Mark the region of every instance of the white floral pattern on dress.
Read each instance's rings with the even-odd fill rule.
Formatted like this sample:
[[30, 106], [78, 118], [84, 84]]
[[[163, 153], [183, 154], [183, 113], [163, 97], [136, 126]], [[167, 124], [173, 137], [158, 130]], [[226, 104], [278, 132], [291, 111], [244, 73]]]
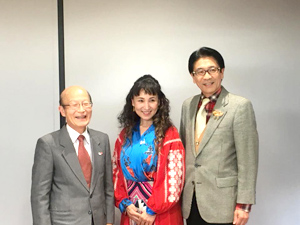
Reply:
[[181, 181], [183, 173], [182, 169], [183, 171], [182, 163], [181, 161], [183, 156], [182, 155], [180, 151], [181, 150], [170, 150], [168, 157], [169, 162], [168, 166], [169, 170], [168, 172], [169, 178], [168, 182], [170, 186], [169, 187], [168, 191], [170, 192], [168, 197], [168, 201], [171, 202], [178, 201], [180, 197], [180, 193], [182, 188], [181, 185], [182, 182]]

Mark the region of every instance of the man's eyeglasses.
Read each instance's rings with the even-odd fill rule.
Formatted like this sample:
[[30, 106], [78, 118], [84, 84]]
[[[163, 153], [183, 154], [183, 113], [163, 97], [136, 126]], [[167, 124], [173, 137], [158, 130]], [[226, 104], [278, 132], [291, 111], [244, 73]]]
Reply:
[[71, 109], [76, 110], [80, 109], [80, 105], [81, 106], [85, 109], [91, 109], [93, 105], [93, 103], [91, 102], [85, 102], [79, 103], [75, 102], [73, 103], [73, 102], [67, 105], [61, 105], [64, 107], [69, 106]]
[[204, 76], [208, 71], [209, 75], [216, 75], [220, 70], [220, 68], [212, 67], [210, 67], [210, 68], [206, 70], [202, 69], [198, 69], [198, 70], [192, 72], [193, 74], [200, 77]]

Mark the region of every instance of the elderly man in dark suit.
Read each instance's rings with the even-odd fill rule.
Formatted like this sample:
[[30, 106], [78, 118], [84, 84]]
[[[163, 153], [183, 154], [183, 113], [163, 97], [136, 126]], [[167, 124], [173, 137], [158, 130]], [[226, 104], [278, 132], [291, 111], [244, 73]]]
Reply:
[[183, 192], [183, 215], [187, 220], [187, 225], [216, 224], [230, 224], [243, 225], [247, 223], [249, 216], [251, 205], [255, 203], [255, 193], [258, 163], [258, 136], [256, 128], [256, 123], [252, 105], [250, 101], [242, 97], [229, 93], [221, 84], [224, 74], [225, 67], [223, 58], [220, 53], [210, 48], [204, 47], [192, 53], [189, 60], [189, 71], [194, 83], [200, 88], [201, 94], [191, 97], [184, 102], [182, 108], [180, 131], [181, 138], [186, 150], [186, 173], [185, 186]]
[[59, 130], [44, 136], [38, 140], [36, 147], [32, 175], [31, 201], [33, 220], [33, 225], [101, 225], [112, 224], [114, 221], [114, 207], [111, 158], [108, 135], [104, 133], [87, 128], [91, 118], [92, 112], [92, 101], [88, 92], [83, 88], [79, 86], [71, 86], [63, 91], [61, 95], [59, 110], [62, 116], [66, 117], [66, 125]]

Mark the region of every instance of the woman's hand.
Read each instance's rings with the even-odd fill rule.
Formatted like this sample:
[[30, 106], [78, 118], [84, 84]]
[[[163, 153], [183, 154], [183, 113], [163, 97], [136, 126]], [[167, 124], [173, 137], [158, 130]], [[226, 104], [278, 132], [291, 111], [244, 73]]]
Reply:
[[141, 215], [140, 213], [140, 217], [139, 220], [138, 225], [152, 225], [154, 223], [156, 216], [157, 215], [151, 215], [146, 213], [146, 211], [143, 211]]
[[132, 204], [130, 204], [130, 205], [126, 207], [126, 212], [129, 217], [138, 224], [140, 219], [140, 215], [142, 214], [138, 213], [138, 209]]

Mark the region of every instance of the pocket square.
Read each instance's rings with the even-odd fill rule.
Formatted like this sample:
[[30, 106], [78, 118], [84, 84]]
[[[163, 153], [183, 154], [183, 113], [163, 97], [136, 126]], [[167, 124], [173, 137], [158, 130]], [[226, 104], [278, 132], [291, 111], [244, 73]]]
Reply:
[[100, 156], [103, 155], [103, 152], [98, 152], [99, 157]]

